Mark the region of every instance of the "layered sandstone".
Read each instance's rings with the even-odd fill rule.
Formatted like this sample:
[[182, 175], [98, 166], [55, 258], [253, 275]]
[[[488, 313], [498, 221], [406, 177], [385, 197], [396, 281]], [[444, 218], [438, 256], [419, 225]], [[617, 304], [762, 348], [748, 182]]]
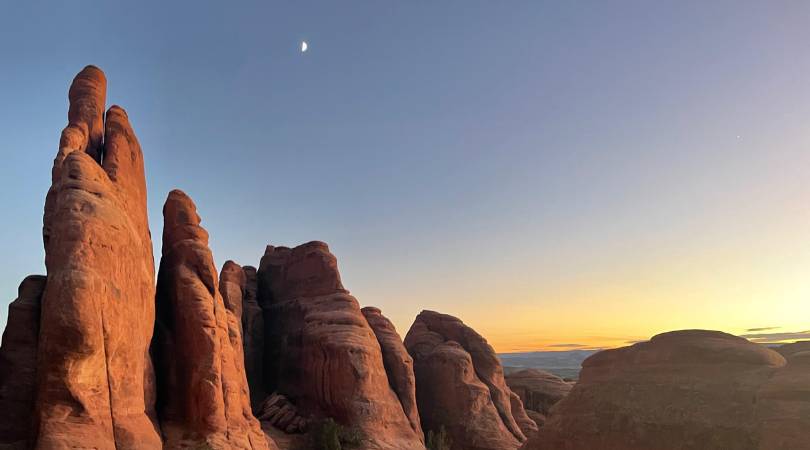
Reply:
[[40, 320], [41, 298], [45, 287], [46, 277], [33, 275], [25, 278], [18, 288], [18, 298], [9, 304], [7, 322], [0, 347], [0, 449], [7, 445], [19, 449], [29, 448], [34, 437], [33, 420], [37, 367], [37, 352]]
[[505, 378], [507, 384], [512, 391], [519, 396], [527, 412], [538, 425], [544, 423], [551, 407], [564, 398], [570, 391], [573, 385], [553, 374], [539, 369], [523, 369], [507, 374]]
[[408, 353], [400, 336], [392, 322], [383, 315], [380, 309], [373, 307], [366, 307], [361, 310], [376, 336], [382, 352], [384, 365], [388, 378], [389, 383], [397, 395], [404, 411], [413, 429], [423, 441], [423, 436], [416, 399], [416, 383], [413, 368], [413, 359]]
[[[240, 322], [226, 304], [218, 288], [217, 273], [208, 244], [208, 234], [200, 225], [200, 218], [191, 199], [181, 191], [175, 190], [170, 193], [164, 207], [164, 222], [162, 256], [159, 269], [156, 300], [158, 314], [153, 349], [158, 374], [159, 390], [158, 404], [166, 449], [209, 447], [215, 449], [262, 449], [275, 448], [274, 444], [266, 439], [251, 411], [247, 384], [238, 353], [241, 348]], [[232, 274], [239, 273], [234, 267], [229, 267], [224, 287], [229, 296], [228, 306], [241, 305], [241, 293], [237, 287], [230, 286], [233, 282]]]
[[78, 443], [87, 448], [106, 449], [161, 449], [160, 435], [153, 415], [154, 377], [148, 353], [154, 318], [154, 268], [146, 208], [146, 188], [142, 151], [123, 109], [114, 106], [104, 115], [106, 80], [100, 69], [89, 66], [76, 75], [69, 93], [68, 126], [63, 130], [52, 172], [52, 184], [46, 199], [43, 228], [48, 278], [43, 296], [38, 351], [38, 383], [35, 412], [38, 449], [72, 448]]
[[357, 429], [364, 437], [363, 449], [424, 449], [419, 435], [413, 428], [396, 393], [389, 385], [389, 379], [384, 366], [381, 348], [373, 331], [360, 310], [357, 300], [343, 288], [335, 259], [324, 242], [311, 242], [292, 249], [268, 246], [259, 269], [259, 298], [264, 314], [266, 335], [265, 346], [265, 378], [268, 391], [283, 394], [304, 417], [315, 419], [332, 418], [342, 425]]
[[554, 407], [544, 427], [526, 448], [531, 449], [677, 450], [684, 449], [709, 450], [731, 449], [750, 450], [810, 449], [808, 434], [810, 397], [805, 382], [810, 374], [800, 361], [789, 364], [779, 353], [741, 338], [715, 331], [688, 330], [660, 334], [647, 341], [631, 346], [597, 353], [584, 362], [579, 381], [567, 396]]
[[538, 428], [526, 413], [519, 398], [506, 385], [503, 370], [494, 350], [483, 337], [455, 317], [430, 311], [421, 311], [405, 338], [405, 345], [414, 360], [418, 404], [424, 430], [436, 431], [443, 427], [447, 430], [453, 442], [453, 448], [459, 450], [485, 450], [516, 449], [526, 438], [526, 433], [534, 433]]

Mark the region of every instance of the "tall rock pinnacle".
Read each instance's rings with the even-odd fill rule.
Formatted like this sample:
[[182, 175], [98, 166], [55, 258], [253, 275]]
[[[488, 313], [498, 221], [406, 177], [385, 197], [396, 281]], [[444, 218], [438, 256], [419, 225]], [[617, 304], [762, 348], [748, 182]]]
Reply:
[[241, 333], [238, 319], [227, 308], [219, 289], [217, 272], [208, 243], [208, 234], [200, 225], [201, 221], [193, 201], [182, 191], [174, 190], [169, 195], [164, 207], [163, 247], [156, 294], [157, 314], [153, 351], [158, 377], [158, 409], [167, 449], [181, 449], [205, 446], [219, 450], [243, 449], [262, 450], [277, 447], [266, 439], [251, 411], [244, 370], [235, 346], [241, 347]]
[[68, 125], [63, 131], [52, 173], [53, 182], [46, 199], [43, 228], [48, 278], [43, 296], [39, 342], [38, 389], [36, 404], [37, 449], [59, 449], [80, 443], [85, 447], [104, 449], [161, 449], [161, 441], [152, 406], [154, 377], [148, 350], [152, 334], [154, 314], [154, 266], [146, 210], [146, 190], [141, 149], [124, 111], [117, 107], [111, 108], [104, 123], [106, 80], [100, 69], [89, 65], [77, 75], [70, 89]]

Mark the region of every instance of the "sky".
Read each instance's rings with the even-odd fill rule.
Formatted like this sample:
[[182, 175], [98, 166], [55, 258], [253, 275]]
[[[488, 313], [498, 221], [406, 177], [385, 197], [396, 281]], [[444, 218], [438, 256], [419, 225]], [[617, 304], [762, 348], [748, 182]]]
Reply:
[[0, 256], [0, 327], [24, 275], [45, 272], [41, 235], [42, 209], [60, 133], [67, 120], [67, 90], [73, 76], [87, 64], [99, 65], [108, 75], [108, 103], [126, 107], [145, 154], [151, 230], [160, 255], [161, 207], [170, 189], [181, 188], [196, 201], [218, 267], [227, 259], [256, 266], [266, 244], [292, 246], [312, 240], [326, 241], [338, 259], [344, 283], [362, 305], [378, 305], [404, 335], [420, 309], [454, 314], [481, 333], [501, 352], [622, 346], [665, 331], [692, 328], [719, 329], [762, 342], [810, 338], [810, 26], [810, 3], [799, 1], [510, 1], [399, 2], [374, 0], [331, 2], [5, 2], [0, 8], [0, 150], [2, 154]]

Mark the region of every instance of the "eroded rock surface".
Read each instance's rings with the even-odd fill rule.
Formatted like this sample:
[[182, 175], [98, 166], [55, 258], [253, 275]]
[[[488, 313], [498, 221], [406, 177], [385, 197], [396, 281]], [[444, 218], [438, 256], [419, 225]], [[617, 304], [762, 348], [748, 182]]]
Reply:
[[19, 448], [29, 448], [34, 438], [33, 419], [37, 369], [37, 353], [40, 319], [41, 299], [46, 283], [46, 277], [33, 275], [25, 278], [18, 288], [18, 298], [9, 304], [7, 322], [0, 347], [0, 449], [5, 445], [14, 445]]
[[[158, 314], [153, 349], [157, 368], [159, 387], [158, 407], [167, 450], [205, 446], [216, 449], [247, 449], [260, 450], [276, 447], [267, 440], [251, 411], [247, 383], [238, 353], [241, 349], [240, 322], [228, 308], [218, 288], [217, 273], [208, 244], [208, 234], [200, 225], [200, 218], [191, 199], [180, 190], [170, 192], [164, 208], [163, 248], [158, 279], [156, 302]], [[240, 288], [230, 284], [242, 282], [235, 267], [227, 267], [224, 289], [230, 297], [228, 305], [242, 304]]]
[[526, 439], [526, 433], [534, 433], [538, 428], [526, 413], [519, 399], [506, 384], [502, 368], [494, 350], [483, 337], [454, 317], [430, 311], [423, 311], [417, 317], [405, 339], [405, 345], [414, 360], [418, 404], [424, 430], [438, 430], [443, 426], [452, 438], [454, 450], [515, 449]]
[[295, 406], [281, 394], [277, 393], [273, 393], [264, 400], [258, 409], [257, 418], [264, 423], [268, 423], [274, 427], [289, 434], [302, 433], [306, 431], [309, 424], [307, 418], [300, 415]]
[[419, 435], [413, 428], [396, 394], [390, 386], [377, 338], [360, 310], [358, 303], [342, 286], [335, 258], [323, 242], [311, 242], [292, 249], [269, 246], [261, 262], [259, 273], [259, 299], [264, 312], [266, 335], [265, 377], [268, 390], [281, 393], [293, 404], [299, 413], [314, 420], [330, 417], [345, 426], [356, 428], [365, 438], [363, 449], [424, 449]]
[[245, 370], [250, 389], [251, 403], [255, 411], [259, 411], [261, 402], [267, 397], [264, 379], [264, 323], [263, 312], [257, 300], [257, 272], [254, 266], [244, 266], [243, 271], [245, 278], [245, 285], [242, 302], [242, 321]]
[[810, 373], [798, 361], [789, 363], [777, 352], [741, 338], [715, 331], [687, 330], [657, 335], [650, 340], [627, 347], [599, 352], [584, 361], [579, 381], [567, 396], [554, 407], [545, 425], [525, 448], [530, 449], [679, 450], [683, 449], [710, 450], [730, 449], [751, 450], [810, 449], [808, 434], [810, 398], [806, 382]]
[[123, 109], [113, 105], [104, 117], [106, 79], [100, 69], [89, 66], [76, 75], [69, 93], [68, 126], [63, 130], [52, 173], [52, 184], [46, 199], [43, 230], [48, 278], [42, 300], [38, 364], [38, 385], [35, 412], [37, 427], [37, 449], [73, 448], [78, 442], [85, 448], [108, 449], [161, 449], [160, 435], [153, 417], [154, 377], [148, 353], [154, 318], [154, 268], [146, 208], [146, 187], [141, 149]]
[[527, 412], [537, 425], [542, 425], [552, 406], [564, 398], [570, 391], [573, 385], [554, 374], [538, 369], [523, 369], [507, 374], [505, 378], [507, 384], [513, 392], [519, 396]]
[[397, 395], [404, 411], [414, 431], [424, 440], [416, 400], [416, 385], [412, 358], [408, 353], [400, 336], [392, 322], [383, 315], [380, 309], [373, 307], [366, 307], [361, 310], [375, 334], [382, 351], [384, 367], [388, 376], [389, 383]]

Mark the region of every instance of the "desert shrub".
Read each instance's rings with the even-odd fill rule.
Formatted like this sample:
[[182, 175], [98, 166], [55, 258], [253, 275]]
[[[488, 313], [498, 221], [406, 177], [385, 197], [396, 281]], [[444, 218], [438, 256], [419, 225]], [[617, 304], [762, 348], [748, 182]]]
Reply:
[[364, 440], [364, 436], [359, 429], [352, 427], [345, 427], [337, 423], [331, 417], [321, 421], [311, 428], [311, 439], [315, 450], [342, 450], [354, 448], [358, 448]]
[[426, 446], [428, 450], [450, 450], [451, 448], [452, 442], [445, 429], [442, 425], [436, 433], [434, 430], [429, 430], [426, 439]]

